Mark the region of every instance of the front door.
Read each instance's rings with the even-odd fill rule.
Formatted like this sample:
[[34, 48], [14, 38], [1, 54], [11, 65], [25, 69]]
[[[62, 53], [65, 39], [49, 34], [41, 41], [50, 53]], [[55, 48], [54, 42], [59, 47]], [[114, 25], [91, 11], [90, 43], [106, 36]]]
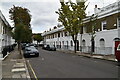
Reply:
[[79, 41], [77, 39], [76, 44], [76, 50], [79, 51]]

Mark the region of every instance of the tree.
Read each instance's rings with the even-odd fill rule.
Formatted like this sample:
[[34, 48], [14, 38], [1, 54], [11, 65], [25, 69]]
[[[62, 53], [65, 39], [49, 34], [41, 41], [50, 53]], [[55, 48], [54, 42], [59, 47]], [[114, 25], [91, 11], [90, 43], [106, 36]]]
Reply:
[[37, 41], [37, 44], [44, 39], [43, 38], [41, 35], [41, 34], [33, 34], [33, 39]]
[[14, 36], [16, 41], [17, 41], [18, 45], [18, 49], [21, 54], [21, 42], [31, 42], [32, 40], [32, 31], [30, 23], [31, 19], [31, 16], [29, 12], [31, 12], [26, 8], [18, 7], [12, 6], [14, 7], [9, 10], [10, 18], [13, 22], [14, 24], [14, 30], [15, 28], [14, 32]]
[[92, 27], [91, 38], [91, 56], [94, 52], [95, 46], [95, 41], [94, 40], [96, 36], [95, 33], [96, 33], [96, 29], [95, 31], [97, 24], [97, 18], [98, 16], [93, 14], [90, 18], [90, 26]]
[[61, 8], [56, 11], [56, 12], [59, 16], [58, 21], [62, 23], [62, 24], [65, 28], [65, 30], [69, 32], [70, 36], [71, 35], [75, 45], [74, 48], [75, 53], [76, 53], [76, 49], [77, 39], [78, 34], [82, 28], [83, 26], [83, 20], [86, 16], [85, 11], [87, 7], [86, 5], [85, 7], [85, 1], [83, 0], [76, 0], [76, 3], [74, 3], [70, 0], [67, 2], [66, 2], [63, 0], [59, 3], [61, 3]]

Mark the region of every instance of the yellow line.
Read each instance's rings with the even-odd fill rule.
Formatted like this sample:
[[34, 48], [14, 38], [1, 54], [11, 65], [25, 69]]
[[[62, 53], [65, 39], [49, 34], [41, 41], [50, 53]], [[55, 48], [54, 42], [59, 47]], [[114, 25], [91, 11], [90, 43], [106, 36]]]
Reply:
[[35, 72], [32, 67], [29, 61], [30, 60], [27, 61], [32, 72], [36, 80], [38, 80], [37, 76], [36, 76]]

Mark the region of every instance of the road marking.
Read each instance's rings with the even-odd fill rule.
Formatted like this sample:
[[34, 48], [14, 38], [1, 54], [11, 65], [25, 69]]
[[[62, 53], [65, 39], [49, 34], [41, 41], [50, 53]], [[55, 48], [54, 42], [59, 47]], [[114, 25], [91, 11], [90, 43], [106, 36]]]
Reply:
[[32, 67], [28, 59], [27, 61], [29, 66], [36, 80], [38, 80], [37, 76], [36, 76], [35, 72]]
[[12, 69], [12, 72], [26, 72], [26, 69], [24, 68], [15, 68], [17, 69]]

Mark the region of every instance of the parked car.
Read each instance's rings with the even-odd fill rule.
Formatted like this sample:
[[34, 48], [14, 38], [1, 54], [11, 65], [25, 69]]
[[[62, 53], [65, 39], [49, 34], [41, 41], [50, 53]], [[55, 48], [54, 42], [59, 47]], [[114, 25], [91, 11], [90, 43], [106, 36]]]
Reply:
[[45, 49], [46, 51], [47, 47], [46, 49], [47, 45], [45, 45], [47, 44], [43, 45], [42, 49]]
[[33, 46], [37, 48], [38, 48], [38, 45], [37, 44], [29, 43], [25, 45], [27, 46], [25, 47]]
[[49, 45], [49, 49], [48, 50], [56, 51], [56, 47], [53, 45]]
[[23, 51], [25, 49], [26, 45], [26, 43], [22, 43], [21, 46]]
[[52, 45], [44, 45], [43, 49], [51, 51], [56, 51], [56, 47]]
[[34, 56], [39, 57], [39, 51], [33, 46], [28, 46], [27, 48], [26, 46], [23, 54], [25, 58], [28, 57]]

